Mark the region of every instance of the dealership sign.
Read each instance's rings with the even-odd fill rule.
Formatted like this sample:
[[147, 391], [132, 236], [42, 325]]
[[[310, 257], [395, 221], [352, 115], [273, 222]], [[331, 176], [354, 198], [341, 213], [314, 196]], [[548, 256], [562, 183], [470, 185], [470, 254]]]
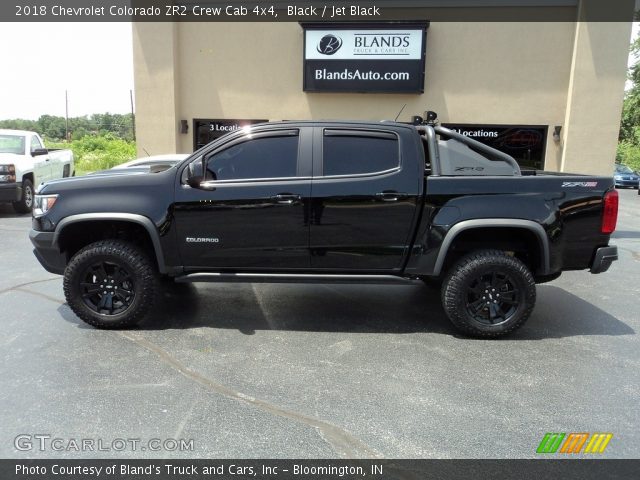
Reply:
[[426, 34], [429, 22], [390, 22], [388, 23], [362, 24], [302, 23], [304, 31], [304, 91], [313, 92], [366, 92], [389, 93], [424, 93]]

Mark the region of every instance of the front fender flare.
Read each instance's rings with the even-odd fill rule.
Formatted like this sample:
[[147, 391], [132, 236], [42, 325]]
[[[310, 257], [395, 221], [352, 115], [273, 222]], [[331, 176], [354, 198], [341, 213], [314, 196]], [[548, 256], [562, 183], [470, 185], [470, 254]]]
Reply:
[[159, 272], [163, 274], [167, 272], [159, 236], [157, 229], [153, 222], [147, 217], [137, 214], [113, 212], [103, 212], [101, 213], [92, 213], [72, 215], [64, 218], [57, 225], [54, 233], [53, 242], [54, 246], [59, 247], [59, 238], [64, 228], [71, 224], [86, 221], [105, 221], [114, 220], [131, 222], [143, 226], [148, 233], [151, 239], [158, 266]]

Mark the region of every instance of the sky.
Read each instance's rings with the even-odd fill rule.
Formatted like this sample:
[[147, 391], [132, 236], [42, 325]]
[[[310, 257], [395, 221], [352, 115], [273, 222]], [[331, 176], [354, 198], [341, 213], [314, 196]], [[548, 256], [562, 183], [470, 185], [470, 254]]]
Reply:
[[[134, 90], [131, 27], [131, 23], [0, 23], [0, 63], [2, 75], [0, 79], [0, 120], [13, 118], [36, 119], [43, 114], [65, 116], [65, 89], [68, 93], [69, 117], [100, 113], [127, 113], [131, 111], [130, 90]], [[640, 23], [634, 23], [632, 39], [640, 32]]]
[[69, 116], [73, 117], [96, 113], [127, 113], [131, 111], [130, 92], [134, 87], [133, 72], [131, 23], [0, 23], [0, 72], [0, 119], [22, 118], [36, 119], [43, 114], [65, 116], [65, 90], [68, 91]]

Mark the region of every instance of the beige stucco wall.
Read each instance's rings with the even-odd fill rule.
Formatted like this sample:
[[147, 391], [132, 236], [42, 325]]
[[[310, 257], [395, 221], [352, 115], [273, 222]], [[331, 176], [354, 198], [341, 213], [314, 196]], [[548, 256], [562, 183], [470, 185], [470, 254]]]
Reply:
[[177, 102], [177, 93], [178, 89], [176, 63], [176, 32], [178, 25], [171, 23], [135, 23], [133, 27], [133, 44], [136, 120], [136, 132], [138, 155], [165, 153], [174, 153], [181, 150], [178, 140], [177, 118], [179, 114]]
[[625, 79], [621, 65], [627, 65], [629, 39], [631, 25], [601, 22], [581, 22], [577, 24], [565, 122], [566, 127], [562, 142], [561, 171], [583, 171], [589, 173], [611, 175], [614, 161], [620, 123]]
[[[438, 111], [441, 122], [491, 124], [533, 124], [550, 126], [545, 168], [600, 173], [611, 171], [626, 71], [626, 58], [631, 23], [582, 24], [557, 22], [507, 23], [462, 23], [432, 23], [427, 33], [425, 94], [340, 94], [308, 93], [302, 92], [302, 64], [303, 30], [297, 23], [218, 23], [134, 24], [134, 54], [136, 85], [136, 107], [139, 152], [143, 148], [150, 153], [192, 152], [192, 118], [345, 119], [393, 119], [404, 103], [408, 104], [400, 120], [405, 120], [428, 109]], [[605, 130], [606, 139], [594, 139], [592, 114], [595, 108], [609, 122]], [[555, 125], [563, 125], [563, 141], [553, 142], [551, 134]], [[189, 134], [178, 134], [179, 119], [189, 120]]]

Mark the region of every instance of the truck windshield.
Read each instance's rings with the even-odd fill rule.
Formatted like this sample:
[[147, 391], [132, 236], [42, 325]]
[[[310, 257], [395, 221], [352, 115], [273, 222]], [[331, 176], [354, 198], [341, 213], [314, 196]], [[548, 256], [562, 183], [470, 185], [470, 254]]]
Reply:
[[10, 153], [19, 155], [24, 154], [25, 148], [25, 137], [17, 135], [0, 135], [0, 153]]
[[630, 167], [623, 165], [618, 165], [620, 166], [616, 166], [616, 173], [621, 174], [633, 174], [634, 172]]

